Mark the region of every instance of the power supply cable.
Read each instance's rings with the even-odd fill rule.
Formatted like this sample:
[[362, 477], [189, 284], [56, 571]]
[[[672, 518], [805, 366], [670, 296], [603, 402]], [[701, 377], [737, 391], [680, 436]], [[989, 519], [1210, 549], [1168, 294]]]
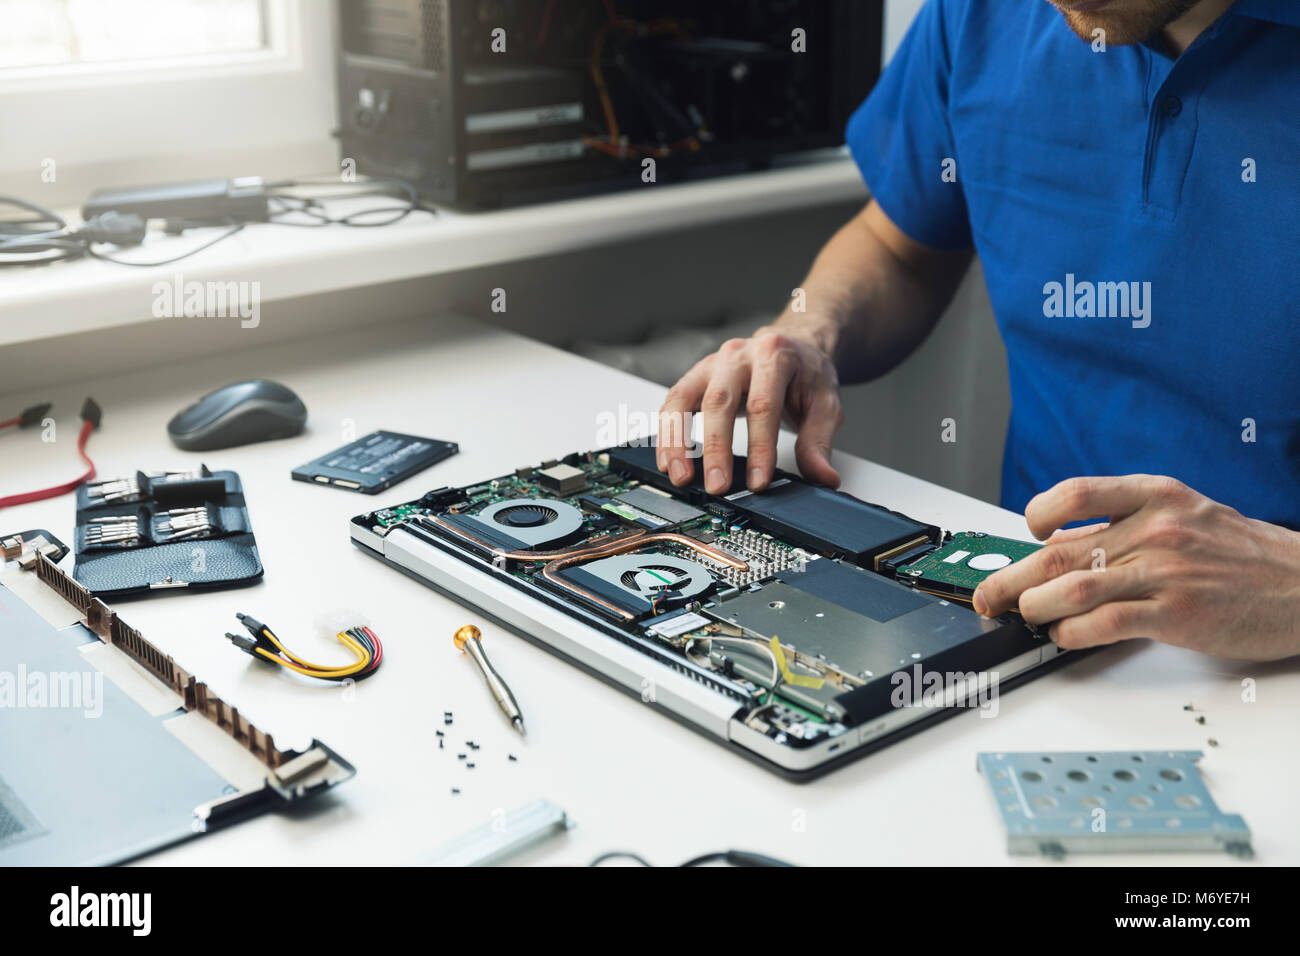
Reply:
[[[727, 850], [704, 854], [690, 859], [680, 864], [681, 868], [696, 867], [716, 862], [738, 867], [791, 867], [795, 865], [770, 856], [747, 851], [735, 850]], [[638, 865], [646, 867], [654, 866], [643, 857], [630, 851], [611, 851], [598, 856], [587, 865], [591, 867], [597, 867], [608, 861], [619, 859], [629, 860]]]
[[[146, 268], [173, 264], [208, 249], [242, 231], [253, 220], [241, 221], [230, 219], [168, 221], [168, 231], [178, 233], [188, 229], [226, 227], [224, 231], [179, 254], [159, 260], [136, 260], [122, 257], [99, 247], [114, 246], [118, 249], [142, 245], [147, 235], [147, 223], [138, 215], [108, 211], [95, 216], [76, 228], [50, 209], [17, 197], [0, 196], [0, 204], [14, 207], [27, 214], [0, 219], [0, 266], [28, 266], [89, 257], [119, 265]], [[436, 216], [436, 210], [420, 207], [417, 189], [410, 182], [394, 179], [375, 179], [357, 183], [354, 188], [340, 189], [337, 180], [282, 180], [265, 186], [270, 212], [266, 222], [285, 226], [316, 227], [335, 225], [357, 228], [389, 226], [420, 210]], [[400, 204], [372, 206], [336, 216], [329, 213], [325, 203], [378, 194], [398, 199]], [[304, 189], [332, 187], [325, 195], [303, 195]]]
[[[277, 208], [273, 209], [270, 221], [282, 225], [309, 227], [341, 225], [359, 228], [367, 228], [391, 225], [422, 209], [416, 188], [406, 181], [394, 179], [372, 179], [357, 184], [357, 189], [340, 191], [338, 181], [304, 180], [284, 180], [267, 185], [268, 198]], [[338, 217], [328, 215], [322, 203], [326, 201], [355, 198], [377, 194], [383, 195], [387, 192], [395, 192], [405, 200], [404, 205], [366, 208]], [[305, 196], [285, 191], [309, 189], [315, 187], [333, 187], [334, 191], [322, 196]], [[288, 221], [282, 217], [294, 214], [305, 216], [310, 221], [304, 222]], [[385, 216], [387, 217], [370, 222], [368, 217]], [[437, 215], [433, 209], [423, 209], [433, 215]]]
[[372, 629], [362, 624], [338, 632], [337, 639], [357, 657], [352, 663], [340, 666], [319, 665], [309, 662], [290, 651], [268, 626], [248, 615], [240, 613], [235, 615], [250, 633], [251, 638], [229, 633], [225, 635], [235, 646], [251, 656], [274, 663], [284, 668], [306, 676], [326, 681], [341, 682], [347, 680], [360, 680], [372, 675], [382, 663], [384, 653], [382, 644]]
[[79, 227], [72, 227], [56, 213], [37, 204], [16, 197], [0, 196], [0, 204], [15, 207], [30, 214], [26, 216], [0, 218], [0, 266], [44, 264], [80, 258], [88, 254], [92, 243], [110, 243], [118, 245], [136, 245], [144, 240], [145, 224], [138, 216], [110, 213], [95, 216]]
[[[86, 253], [94, 258], [120, 265], [136, 267], [152, 267], [172, 264], [201, 252], [234, 235], [245, 228], [246, 223], [232, 223], [228, 221], [224, 224], [229, 226], [228, 230], [180, 254], [162, 260], [146, 261], [139, 261], [124, 259], [98, 251], [88, 244]], [[223, 223], [194, 223], [188, 228], [211, 227]]]

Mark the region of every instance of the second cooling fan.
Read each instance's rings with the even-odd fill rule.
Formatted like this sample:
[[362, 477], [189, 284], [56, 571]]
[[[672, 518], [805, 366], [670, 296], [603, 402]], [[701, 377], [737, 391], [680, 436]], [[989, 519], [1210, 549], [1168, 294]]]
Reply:
[[562, 571], [559, 576], [634, 615], [679, 606], [704, 595], [714, 583], [714, 576], [701, 564], [672, 555], [655, 552], [644, 552], [612, 556]]

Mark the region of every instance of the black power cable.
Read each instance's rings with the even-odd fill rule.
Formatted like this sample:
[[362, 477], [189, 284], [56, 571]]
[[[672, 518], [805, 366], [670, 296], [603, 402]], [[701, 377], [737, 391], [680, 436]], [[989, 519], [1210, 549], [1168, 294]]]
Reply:
[[[294, 190], [315, 187], [337, 187], [339, 183], [331, 181], [288, 180], [267, 184], [268, 199], [279, 204], [280, 208], [272, 213], [270, 221], [283, 225], [306, 227], [316, 227], [334, 224], [365, 228], [390, 225], [419, 210], [418, 193], [410, 183], [394, 179], [376, 179], [357, 184], [358, 189], [348, 192], [333, 192], [323, 197], [314, 197], [281, 194], [280, 190]], [[405, 198], [405, 205], [393, 207], [378, 207], [360, 210], [341, 217], [330, 217], [321, 204], [323, 200], [337, 200], [375, 194], [384, 194], [386, 190], [396, 190]], [[295, 214], [306, 216], [310, 221], [304, 222], [286, 221], [283, 217]], [[388, 213], [388, 217], [369, 222], [368, 217], [383, 215]], [[435, 210], [427, 209], [431, 214], [436, 215]]]
[[14, 206], [33, 214], [29, 217], [0, 220], [0, 265], [18, 265], [41, 264], [80, 258], [90, 253], [90, 245], [97, 242], [131, 246], [143, 241], [146, 226], [139, 217], [114, 213], [105, 213], [95, 217], [75, 229], [53, 211], [19, 198], [0, 196], [0, 203]]
[[[120, 248], [142, 245], [146, 235], [146, 223], [139, 215], [110, 212], [101, 213], [75, 229], [56, 213], [37, 204], [16, 197], [0, 196], [0, 205], [9, 205], [30, 213], [27, 217], [0, 219], [0, 266], [35, 265], [91, 257], [124, 266], [151, 267], [172, 264], [209, 248], [241, 231], [249, 223], [230, 219], [169, 223], [169, 231], [178, 232], [190, 228], [228, 227], [226, 231], [182, 253], [162, 260], [138, 261], [120, 258], [95, 246], [110, 245]], [[266, 185], [268, 203], [273, 207], [269, 222], [280, 225], [310, 227], [337, 225], [360, 228], [389, 226], [420, 210], [418, 193], [414, 186], [399, 179], [360, 181], [354, 189], [340, 189], [337, 181], [286, 180]], [[402, 201], [400, 205], [371, 207], [339, 216], [328, 215], [324, 202], [379, 194], [394, 195]], [[300, 191], [314, 187], [332, 187], [328, 193], [318, 196], [302, 195]]]
[[[726, 850], [701, 855], [688, 860], [679, 867], [696, 867], [716, 862], [738, 867], [791, 867], [795, 865], [776, 858], [748, 851]], [[648, 867], [654, 866], [640, 855], [627, 851], [610, 851], [597, 857], [588, 865], [594, 868], [608, 861], [618, 859], [628, 859], [641, 866]]]
[[[143, 262], [116, 258], [116, 257], [96, 250], [88, 244], [86, 251], [88, 255], [100, 260], [126, 266], [139, 267], [148, 267], [168, 265], [196, 254], [222, 241], [239, 232], [245, 227], [246, 223], [234, 223], [226, 222], [230, 227], [227, 231], [187, 251], [167, 259]], [[195, 224], [205, 226], [220, 225], [220, 223], [208, 223], [206, 224]]]

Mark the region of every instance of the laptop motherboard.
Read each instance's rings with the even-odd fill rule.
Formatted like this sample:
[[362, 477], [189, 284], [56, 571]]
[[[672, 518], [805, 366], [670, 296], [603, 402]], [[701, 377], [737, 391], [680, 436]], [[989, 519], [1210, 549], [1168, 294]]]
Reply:
[[602, 631], [735, 699], [745, 726], [779, 743], [803, 747], [843, 735], [874, 713], [897, 681], [890, 678], [920, 661], [973, 671], [1045, 644], [1014, 615], [988, 620], [968, 608], [973, 586], [1003, 560], [991, 555], [1031, 553], [1036, 546], [969, 532], [955, 539], [938, 528], [779, 471], [770, 488], [757, 495], [740, 488], [720, 496], [709, 495], [699, 483], [676, 489], [656, 470], [653, 447], [621, 446], [597, 452], [576, 453], [473, 485], [433, 490], [419, 499], [357, 516], [352, 524], [380, 540], [400, 528], [465, 560], [488, 565], [519, 589], [588, 622], [598, 622]]

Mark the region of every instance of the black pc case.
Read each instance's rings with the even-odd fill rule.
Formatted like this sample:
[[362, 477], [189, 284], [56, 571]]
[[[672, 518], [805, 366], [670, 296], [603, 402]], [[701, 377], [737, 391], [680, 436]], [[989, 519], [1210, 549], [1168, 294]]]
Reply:
[[426, 200], [466, 208], [490, 208], [626, 188], [647, 182], [666, 183], [761, 168], [802, 153], [841, 145], [848, 116], [872, 88], [881, 68], [882, 0], [610, 0], [343, 0], [340, 5], [339, 128], [341, 155], [361, 175], [404, 179], [415, 184]]

